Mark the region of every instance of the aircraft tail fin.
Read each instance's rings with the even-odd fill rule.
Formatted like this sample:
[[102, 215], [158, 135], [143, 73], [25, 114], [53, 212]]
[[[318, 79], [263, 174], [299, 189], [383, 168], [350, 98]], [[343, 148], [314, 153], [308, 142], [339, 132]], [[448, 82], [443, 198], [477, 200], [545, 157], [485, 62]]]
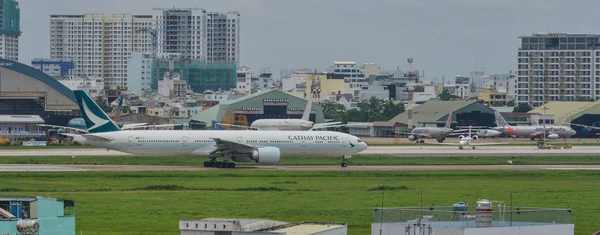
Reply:
[[307, 99], [307, 104], [305, 108], [304, 112], [302, 116], [302, 120], [309, 121], [311, 111], [312, 107], [312, 97], [309, 97], [308, 101]]
[[508, 127], [510, 126], [498, 111], [495, 111], [494, 116], [495, 114], [496, 125], [499, 127]]
[[75, 90], [74, 93], [78, 103], [82, 117], [85, 119], [86, 127], [89, 133], [96, 133], [118, 131], [120, 130], [119, 126], [111, 120], [108, 116], [98, 105], [85, 91], [81, 90]]
[[445, 128], [451, 128], [452, 116], [454, 114], [450, 113], [449, 112], [448, 116], [445, 126]]
[[225, 128], [218, 124], [217, 120], [212, 120], [212, 123], [214, 130], [226, 130]]

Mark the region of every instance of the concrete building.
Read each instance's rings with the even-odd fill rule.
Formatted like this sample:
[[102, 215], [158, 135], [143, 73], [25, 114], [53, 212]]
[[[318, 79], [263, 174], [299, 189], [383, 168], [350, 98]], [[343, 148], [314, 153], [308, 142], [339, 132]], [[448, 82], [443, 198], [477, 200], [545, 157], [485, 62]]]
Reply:
[[518, 103], [528, 103], [534, 107], [538, 107], [545, 103], [552, 101], [574, 101], [591, 99], [595, 100], [600, 99], [600, 35], [593, 34], [539, 33], [535, 33], [530, 36], [521, 36], [521, 46], [518, 50], [517, 97]]
[[151, 53], [132, 52], [129, 57], [127, 61], [128, 67], [127, 71], [128, 87], [127, 85], [128, 90], [137, 94], [141, 94], [151, 91], [152, 77], [151, 71], [152, 67], [152, 61], [153, 61]]
[[289, 78], [283, 78], [282, 81], [282, 86], [281, 90], [297, 97], [302, 98], [306, 98], [307, 96], [307, 83], [308, 77], [312, 75], [309, 73], [292, 73]]
[[54, 59], [50, 58], [46, 59], [42, 58], [36, 58], [31, 61], [31, 66], [45, 73], [50, 76], [58, 79], [62, 79], [67, 78], [71, 75], [74, 68], [75, 68], [75, 62], [71, 59], [65, 59], [67, 60], [59, 59]]
[[245, 66], [242, 66], [237, 69], [237, 77], [236, 88], [238, 92], [246, 94], [250, 94], [251, 93], [252, 85], [252, 74], [251, 69]]
[[431, 206], [425, 209], [417, 207], [399, 208], [376, 208], [374, 212], [371, 235], [380, 235], [412, 234], [425, 235], [473, 235], [477, 234], [504, 235], [520, 235], [539, 234], [562, 235], [574, 235], [574, 225], [572, 221], [572, 210], [568, 208], [541, 208], [508, 206], [501, 201], [492, 201], [480, 198], [473, 206], [463, 202], [456, 203], [452, 206]]
[[19, 53], [18, 49], [19, 45], [19, 38], [22, 33], [20, 29], [20, 10], [18, 2], [15, 0], [0, 0], [0, 19], [2, 19], [0, 22], [0, 58], [2, 58], [14, 61], [19, 61]]
[[354, 101], [352, 94], [333, 94], [325, 97], [325, 100], [335, 102], [344, 106], [346, 110], [353, 109], [357, 109], [358, 107], [358, 102]]
[[51, 58], [73, 60], [75, 64], [75, 68], [72, 74], [76, 77], [94, 77], [103, 78], [105, 83], [122, 87], [128, 87], [127, 74], [128, 67], [127, 62], [132, 51], [146, 52], [151, 50], [152, 38], [150, 34], [143, 31], [153, 25], [152, 15], [114, 14], [108, 17], [103, 14], [82, 14], [80, 15], [50, 15], [50, 52]]
[[175, 73], [171, 76], [167, 71], [163, 80], [158, 81], [158, 94], [161, 100], [167, 99], [176, 100], [185, 100], [191, 97], [192, 91], [187, 84], [186, 80], [182, 80], [179, 74]]
[[380, 73], [381, 69], [379, 65], [374, 63], [365, 63], [362, 69], [363, 73], [365, 78], [369, 78], [372, 74], [373, 75], [377, 76], [381, 74]]
[[192, 221], [184, 220], [179, 222], [179, 227], [182, 235], [209, 235], [214, 234], [249, 235], [347, 235], [347, 225], [344, 223], [291, 223], [278, 221], [259, 219], [246, 219], [224, 218], [208, 218], [202, 220]]
[[440, 86], [440, 94], [444, 90], [448, 90], [448, 92], [452, 95], [458, 96], [459, 97], [464, 100], [468, 99], [472, 97], [471, 90], [471, 85], [469, 84], [445, 84], [442, 86]]
[[156, 22], [158, 37], [158, 47], [160, 52], [171, 53], [180, 53], [184, 58], [203, 62], [214, 63], [239, 63], [240, 55], [240, 14], [236, 12], [219, 13], [213, 12], [208, 12], [204, 9], [198, 8], [154, 8], [154, 18]]
[[[0, 233], [5, 234], [26, 234], [49, 235], [75, 235], [75, 203], [71, 200], [57, 199], [41, 197], [5, 196], [0, 198]], [[26, 228], [26, 229], [34, 232], [29, 233], [25, 232], [21, 233], [18, 229]]]
[[45, 132], [41, 131], [37, 124], [43, 124], [46, 122], [38, 115], [0, 115], [0, 136], [9, 138], [13, 140], [36, 138], [40, 138], [45, 136]]
[[259, 75], [258, 77], [252, 77], [252, 93], [268, 90], [274, 88], [274, 84], [275, 82], [271, 72], [269, 71], [262, 71]]
[[330, 72], [344, 76], [345, 81], [344, 92], [342, 93], [348, 93], [352, 94], [355, 98], [359, 99], [361, 97], [360, 94], [363, 85], [366, 85], [365, 78], [362, 68], [358, 67], [354, 61], [335, 61], [333, 66], [331, 67]]
[[102, 79], [98, 78], [80, 78], [78, 79], [74, 79], [60, 80], [59, 82], [68, 88], [72, 90], [83, 90], [91, 96], [89, 97], [95, 97], [103, 95], [104, 87], [104, 83]]
[[484, 105], [489, 106], [496, 106], [494, 107], [502, 106], [506, 106], [508, 100], [507, 99], [507, 94], [504, 92], [500, 92], [495, 90], [491, 88], [485, 88], [484, 90], [478, 93], [478, 100], [482, 101]]

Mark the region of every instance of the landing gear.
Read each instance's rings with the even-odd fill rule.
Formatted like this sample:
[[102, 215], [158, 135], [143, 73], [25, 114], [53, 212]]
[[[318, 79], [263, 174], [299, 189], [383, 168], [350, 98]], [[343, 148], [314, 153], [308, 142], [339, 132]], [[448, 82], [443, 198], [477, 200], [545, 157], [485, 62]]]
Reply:
[[472, 149], [475, 149], [475, 146], [472, 146]]
[[458, 147], [460, 148], [458, 149], [463, 150], [463, 147], [461, 146]]
[[345, 168], [346, 166], [347, 168], [347, 162], [350, 157], [351, 159], [351, 155], [345, 155], [344, 157], [343, 155], [343, 160], [341, 164], [341, 167]]
[[228, 160], [222, 161], [216, 161], [216, 157], [210, 157], [210, 160], [203, 163], [203, 166], [209, 168], [207, 167], [225, 168], [235, 168], [235, 163], [227, 161]]

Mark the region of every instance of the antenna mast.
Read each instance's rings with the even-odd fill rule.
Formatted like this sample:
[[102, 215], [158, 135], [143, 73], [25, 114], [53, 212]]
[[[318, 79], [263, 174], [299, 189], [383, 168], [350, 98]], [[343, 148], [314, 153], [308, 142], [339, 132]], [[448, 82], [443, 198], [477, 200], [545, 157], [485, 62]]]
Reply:
[[407, 108], [408, 114], [407, 112], [408, 120], [408, 133], [412, 133], [413, 126], [412, 121], [412, 106], [414, 105], [413, 98], [413, 87], [412, 72], [412, 68], [413, 58], [411, 57], [407, 59], [407, 61], [409, 66], [408, 77], [408, 83], [407, 87], [408, 95], [408, 110]]

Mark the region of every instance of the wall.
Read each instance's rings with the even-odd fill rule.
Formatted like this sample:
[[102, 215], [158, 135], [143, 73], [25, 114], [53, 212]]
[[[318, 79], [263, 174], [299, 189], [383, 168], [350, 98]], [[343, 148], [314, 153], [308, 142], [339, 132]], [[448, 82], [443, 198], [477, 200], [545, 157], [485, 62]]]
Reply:
[[481, 234], [492, 235], [528, 235], [533, 234], [556, 235], [574, 235], [574, 224], [562, 224], [560, 225], [533, 226], [506, 227], [484, 228], [473, 228], [465, 229], [464, 235], [477, 235]]
[[343, 227], [332, 229], [326, 231], [315, 233], [311, 234], [313, 235], [347, 235], [347, 226], [343, 226]]

